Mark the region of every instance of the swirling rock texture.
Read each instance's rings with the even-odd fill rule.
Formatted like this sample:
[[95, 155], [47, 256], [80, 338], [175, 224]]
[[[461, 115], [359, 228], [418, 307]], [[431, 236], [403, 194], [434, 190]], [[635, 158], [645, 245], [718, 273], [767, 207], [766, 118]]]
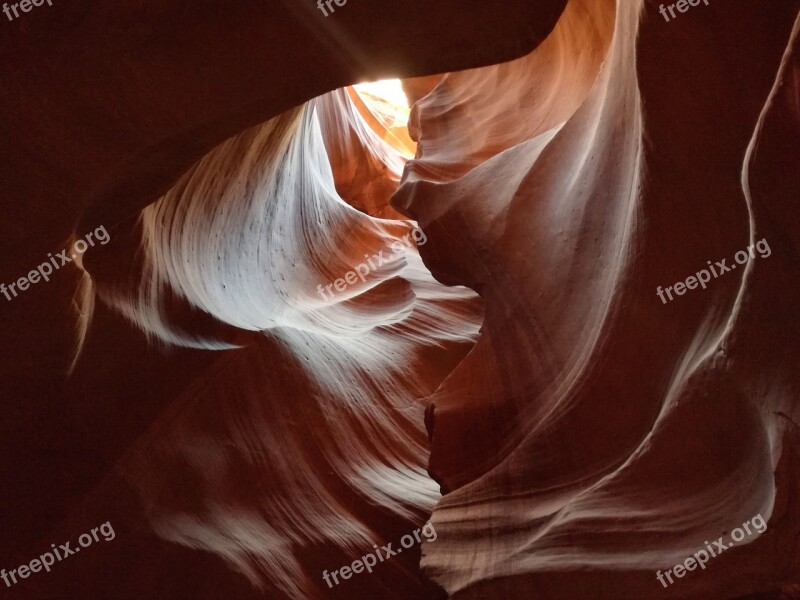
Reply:
[[[116, 536], [4, 590], [19, 598], [731, 598], [791, 598], [798, 590], [798, 363], [800, 236], [800, 0], [702, 2], [668, 22], [645, 0], [585, 0], [490, 3], [401, 1], [379, 6], [350, 2], [326, 18], [311, 3], [97, 4], [77, 0], [3, 25], [2, 77], [3, 281], [10, 282], [102, 223], [112, 238], [2, 308], [3, 469], [1, 565], [12, 569], [108, 520]], [[417, 155], [406, 163], [409, 142], [387, 127], [348, 85], [387, 74], [401, 77], [413, 107], [409, 124]], [[332, 588], [321, 577], [431, 520], [436, 537]], [[772, 251], [665, 305], [656, 290], [763, 239]], [[769, 526], [664, 589], [655, 577], [759, 513]], [[324, 290], [361, 264], [366, 277]]]
[[[530, 127], [530, 140], [485, 135], [484, 120], [496, 122], [491, 107], [461, 99], [439, 116], [438, 88], [417, 104], [421, 156], [407, 167], [408, 176], [394, 203], [418, 219], [433, 241], [421, 251], [437, 279], [478, 289], [487, 306], [480, 342], [431, 398], [428, 420], [432, 441], [430, 471], [447, 492], [432, 516], [442, 541], [427, 547], [423, 567], [455, 597], [729, 598], [777, 589], [796, 581], [796, 479], [792, 476], [797, 448], [796, 315], [784, 299], [797, 293], [797, 209], [785, 187], [798, 171], [796, 137], [786, 146], [767, 124], [772, 116], [786, 122], [781, 137], [797, 135], [796, 4], [784, 3], [769, 15], [750, 2], [719, 5], [668, 25], [644, 3], [618, 3], [613, 37], [591, 90], [564, 122]], [[761, 238], [775, 241], [777, 261], [753, 261], [700, 294], [663, 305], [654, 292], [662, 282], [679, 280], [708, 258], [727, 256]], [[665, 591], [655, 580], [655, 570], [669, 568], [757, 513], [770, 516], [770, 532], [717, 558], [712, 570], [684, 579]], [[560, 93], [565, 105], [575, 98], [558, 77], [537, 79], [536, 107]], [[473, 144], [448, 143], [448, 128], [425, 128], [426, 119], [462, 122], [455, 140], [472, 139]], [[746, 42], [732, 31], [743, 21], [759, 32]], [[495, 67], [473, 75], [472, 86], [499, 77]], [[748, 82], [719, 75], [728, 69], [749, 73]], [[463, 176], [462, 161], [479, 164]]]

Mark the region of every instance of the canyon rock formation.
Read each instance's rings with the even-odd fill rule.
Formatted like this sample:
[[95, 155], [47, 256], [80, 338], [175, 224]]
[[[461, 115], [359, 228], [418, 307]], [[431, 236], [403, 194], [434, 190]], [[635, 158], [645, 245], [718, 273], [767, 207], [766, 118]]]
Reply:
[[[567, 0], [362, 3], [354, 0], [325, 18], [311, 2], [57, 4], [3, 25], [0, 38], [3, 204], [1, 280], [10, 283], [103, 224], [112, 237], [2, 306], [3, 478], [0, 566], [10, 570], [108, 520], [117, 535], [3, 590], [12, 598], [78, 598], [685, 599], [790, 598], [800, 591], [798, 478], [800, 442], [798, 392], [800, 273], [800, 0], [713, 2], [668, 22], [645, 0]], [[386, 76], [400, 77], [412, 105], [407, 134], [387, 125], [351, 84]], [[665, 588], [656, 577], [759, 514], [768, 525]], [[437, 533], [364, 573], [328, 586], [323, 576], [429, 523]], [[731, 270], [666, 302], [656, 293], [726, 258]]]

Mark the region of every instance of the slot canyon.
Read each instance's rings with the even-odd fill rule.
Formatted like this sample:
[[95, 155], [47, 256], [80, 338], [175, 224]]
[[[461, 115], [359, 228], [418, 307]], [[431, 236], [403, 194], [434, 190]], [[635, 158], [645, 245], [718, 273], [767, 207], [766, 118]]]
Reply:
[[800, 600], [800, 374], [800, 183], [800, 0], [503, 0], [390, 0], [243, 0], [236, 2], [24, 0], [0, 15], [0, 200], [1, 596], [31, 600], [365, 599], [370, 600]]

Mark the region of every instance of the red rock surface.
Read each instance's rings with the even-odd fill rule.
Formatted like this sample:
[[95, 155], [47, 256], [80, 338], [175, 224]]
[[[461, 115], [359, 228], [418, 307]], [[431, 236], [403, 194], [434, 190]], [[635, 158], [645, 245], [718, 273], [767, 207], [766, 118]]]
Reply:
[[[797, 203], [786, 194], [797, 174], [797, 3], [785, 3], [769, 14], [752, 1], [719, 4], [666, 25], [650, 4], [633, 2], [618, 6], [613, 40], [598, 77], [582, 104], [562, 123], [548, 123], [549, 112], [515, 131], [498, 124], [505, 137], [485, 134], [507, 114], [483, 98], [474, 103], [470, 85], [497, 77], [498, 69], [519, 70], [521, 85], [496, 96], [499, 107], [528, 87], [526, 74], [547, 42], [526, 59], [462, 75], [466, 88], [440, 86], [416, 105], [421, 152], [392, 203], [419, 220], [433, 242], [420, 250], [437, 279], [478, 289], [487, 306], [479, 343], [429, 400], [428, 429], [433, 441], [430, 471], [447, 492], [432, 516], [442, 541], [427, 546], [422, 568], [456, 598], [732, 598], [787, 590], [796, 582], [797, 484], [791, 474], [797, 459], [798, 385], [793, 371], [797, 360]], [[691, 574], [665, 590], [654, 577], [756, 514], [771, 515], [767, 533], [720, 556], [707, 571]], [[665, 306], [654, 291], [694, 273], [707, 261], [727, 257], [764, 238], [773, 252]], [[560, 89], [566, 74], [531, 95], [534, 105], [556, 88], [562, 111], [574, 97]], [[433, 101], [438, 95], [467, 101]], [[448, 127], [451, 117], [463, 126]]]
[[[0, 281], [11, 282], [101, 223], [113, 238], [11, 303], [1, 298], [3, 427], [0, 566], [9, 570], [109, 520], [117, 536], [3, 591], [19, 598], [614, 598], [789, 598], [798, 583], [798, 321], [800, 0], [711, 2], [666, 23], [653, 2], [598, 0], [366, 4], [351, 0], [327, 19], [311, 3], [71, 3], [38, 9], [0, 28], [2, 220]], [[380, 123], [345, 85], [388, 75], [406, 77], [417, 156], [406, 164]], [[758, 513], [769, 521], [767, 529], [664, 590], [654, 577]], [[321, 576], [421, 526], [430, 518], [438, 537], [330, 590]], [[665, 305], [655, 292], [764, 238], [772, 252]], [[330, 298], [316, 293], [381, 252], [391, 257]], [[397, 245], [416, 225], [423, 227], [418, 244]]]

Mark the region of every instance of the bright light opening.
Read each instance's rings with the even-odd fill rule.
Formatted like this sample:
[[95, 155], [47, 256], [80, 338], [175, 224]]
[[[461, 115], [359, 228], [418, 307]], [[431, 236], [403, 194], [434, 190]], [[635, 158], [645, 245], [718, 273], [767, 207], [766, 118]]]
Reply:
[[[407, 126], [410, 113], [410, 108], [400, 80], [395, 79], [357, 84], [352, 86], [358, 97], [376, 120], [379, 127], [374, 123], [370, 123], [386, 142], [407, 158], [412, 158], [416, 151], [416, 144], [409, 136]], [[384, 129], [385, 133], [379, 130]]]
[[399, 79], [394, 79], [358, 84], [353, 86], [373, 111], [380, 113], [386, 121], [394, 126], [403, 126], [407, 124], [410, 111], [407, 98], [403, 90], [402, 85]]

